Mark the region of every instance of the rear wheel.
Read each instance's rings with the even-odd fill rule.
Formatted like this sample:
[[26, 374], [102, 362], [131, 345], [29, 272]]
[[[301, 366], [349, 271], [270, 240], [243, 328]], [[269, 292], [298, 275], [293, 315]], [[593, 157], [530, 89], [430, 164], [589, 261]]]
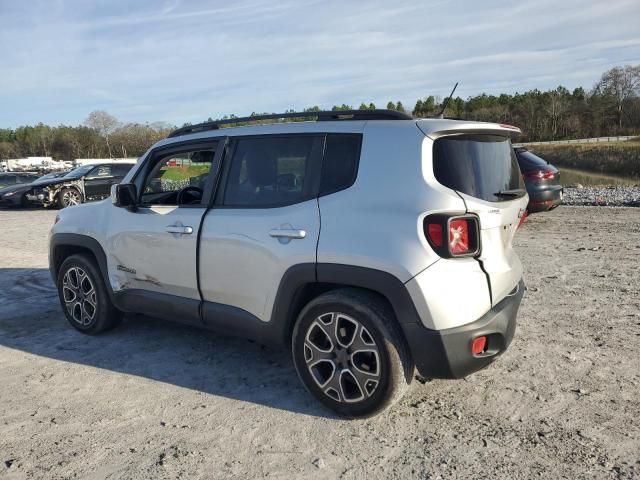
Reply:
[[401, 331], [389, 306], [376, 295], [355, 289], [341, 289], [321, 295], [308, 304], [301, 313], [294, 329], [292, 340], [293, 359], [299, 376], [309, 391], [325, 406], [342, 416], [349, 417], [366, 417], [374, 415], [393, 405], [402, 395], [412, 379], [414, 367]]
[[73, 327], [86, 334], [97, 334], [112, 328], [118, 324], [122, 317], [122, 313], [115, 308], [111, 302], [106, 286], [98, 268], [89, 256], [81, 254], [69, 256], [62, 264], [58, 274], [57, 284], [60, 302], [66, 317]]
[[83, 198], [82, 194], [78, 190], [74, 188], [69, 187], [65, 188], [58, 193], [58, 206], [61, 208], [65, 208], [70, 206], [77, 205], [83, 203]]

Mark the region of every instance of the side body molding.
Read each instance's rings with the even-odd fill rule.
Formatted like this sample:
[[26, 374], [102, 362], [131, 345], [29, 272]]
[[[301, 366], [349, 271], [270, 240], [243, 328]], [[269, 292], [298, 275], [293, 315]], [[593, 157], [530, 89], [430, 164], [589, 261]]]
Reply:
[[49, 267], [55, 283], [59, 268], [66, 254], [84, 250], [90, 251], [96, 259], [111, 298], [117, 308], [129, 313], [140, 313], [173, 321], [201, 327], [224, 334], [242, 337], [270, 346], [288, 348], [291, 340], [291, 333], [299, 312], [310, 299], [326, 291], [342, 287], [354, 287], [367, 289], [382, 295], [388, 299], [400, 324], [420, 324], [419, 317], [406, 288], [401, 281], [389, 273], [363, 267], [335, 264], [322, 264], [306, 263], [293, 266], [285, 272], [278, 288], [270, 321], [264, 322], [247, 311], [231, 306], [212, 302], [192, 300], [148, 291], [132, 289], [113, 293], [110, 286], [105, 252], [98, 241], [86, 235], [67, 233], [53, 234], [50, 240]]

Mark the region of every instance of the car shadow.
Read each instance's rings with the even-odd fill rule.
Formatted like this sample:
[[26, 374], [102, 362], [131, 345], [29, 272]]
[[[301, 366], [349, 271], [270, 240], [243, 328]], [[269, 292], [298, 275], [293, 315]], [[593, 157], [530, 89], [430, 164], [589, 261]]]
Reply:
[[241, 339], [220, 336], [205, 330], [138, 315], [128, 316], [116, 329], [97, 336], [84, 335], [70, 326], [61, 310], [56, 291], [47, 269], [11, 268], [0, 268], [0, 346], [55, 360], [80, 364], [144, 378], [210, 394], [318, 417], [337, 418], [320, 406], [303, 387], [299, 380], [288, 352], [269, 348]]

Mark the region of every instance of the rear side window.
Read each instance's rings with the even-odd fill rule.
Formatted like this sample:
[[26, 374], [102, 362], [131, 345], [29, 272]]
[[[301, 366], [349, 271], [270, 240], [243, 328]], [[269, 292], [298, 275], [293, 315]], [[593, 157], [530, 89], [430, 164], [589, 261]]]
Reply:
[[114, 165], [113, 166], [113, 175], [115, 176], [122, 177], [126, 176], [126, 175], [133, 166], [132, 164], [116, 164]]
[[492, 202], [508, 201], [525, 195], [524, 186], [516, 157], [509, 139], [504, 137], [492, 135], [458, 135], [437, 139], [434, 144], [433, 165], [435, 177], [442, 185], [473, 197]]
[[235, 146], [223, 201], [224, 206], [247, 207], [274, 207], [288, 205], [311, 199], [317, 190], [317, 172], [315, 183], [313, 178], [316, 168], [317, 152], [323, 138], [319, 136], [298, 135], [296, 136], [276, 136], [239, 138]]
[[328, 134], [326, 138], [325, 150], [323, 160], [320, 190], [320, 195], [325, 195], [345, 189], [349, 187], [355, 182], [360, 154], [362, 139], [362, 135], [344, 134]]

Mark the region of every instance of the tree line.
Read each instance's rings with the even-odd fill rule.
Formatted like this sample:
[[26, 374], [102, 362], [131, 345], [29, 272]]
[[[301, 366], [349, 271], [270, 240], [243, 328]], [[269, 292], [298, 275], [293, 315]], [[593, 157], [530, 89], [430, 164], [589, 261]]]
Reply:
[[[464, 99], [458, 96], [451, 99], [444, 110], [444, 117], [513, 124], [523, 131], [520, 141], [537, 141], [622, 135], [636, 135], [640, 130], [640, 65], [615, 67], [605, 72], [590, 91], [578, 86], [572, 92], [562, 86], [546, 91], [535, 89], [522, 93], [493, 95], [481, 94]], [[34, 156], [50, 156], [55, 159], [137, 157], [144, 153], [153, 143], [165, 137], [176, 127], [166, 123], [141, 124], [119, 122], [117, 118], [104, 111], [93, 111], [81, 126], [50, 126], [40, 123], [34, 126], [22, 126], [15, 129], [0, 129], [0, 159]], [[358, 107], [346, 104], [332, 106], [334, 111], [385, 108], [404, 112], [409, 110], [416, 117], [424, 118], [437, 116], [442, 110], [446, 99], [430, 95], [417, 100], [413, 109], [408, 109], [399, 101], [377, 107], [373, 102], [361, 103]], [[321, 110], [317, 105], [303, 110], [308, 113]], [[234, 119], [236, 115], [227, 115], [222, 119]]]

